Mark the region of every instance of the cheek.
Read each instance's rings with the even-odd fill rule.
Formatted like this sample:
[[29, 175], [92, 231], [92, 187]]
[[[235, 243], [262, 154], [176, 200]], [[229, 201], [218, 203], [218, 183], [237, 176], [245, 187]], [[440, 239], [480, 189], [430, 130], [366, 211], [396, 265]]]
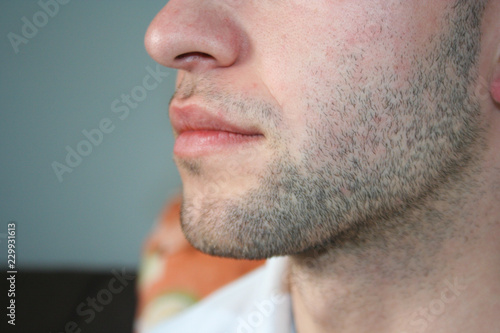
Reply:
[[[412, 72], [412, 63], [419, 55], [426, 52], [425, 48], [432, 33], [426, 31], [438, 31], [435, 18], [429, 18], [429, 26], [423, 29], [420, 22], [412, 17], [410, 11], [419, 10], [418, 17], [425, 16], [421, 7], [415, 9], [408, 5], [401, 5], [399, 1], [386, 1], [392, 5], [384, 7], [381, 1], [372, 2], [359, 1], [359, 3], [343, 2], [344, 10], [333, 11], [329, 18], [321, 15], [304, 21], [296, 21], [292, 27], [278, 25], [266, 30], [268, 35], [271, 30], [272, 42], [265, 45], [257, 45], [256, 50], [262, 50], [258, 55], [258, 65], [265, 84], [283, 111], [285, 119], [293, 134], [290, 138], [293, 142], [304, 140], [307, 135], [304, 130], [308, 122], [312, 124], [322, 123], [319, 114], [335, 110], [342, 110], [346, 97], [354, 92], [377, 90], [383, 77], [377, 77], [376, 73], [382, 73], [391, 78], [390, 88], [405, 89], [409, 86], [409, 78]], [[345, 123], [353, 115], [336, 113], [331, 116], [332, 122], [339, 124]]]

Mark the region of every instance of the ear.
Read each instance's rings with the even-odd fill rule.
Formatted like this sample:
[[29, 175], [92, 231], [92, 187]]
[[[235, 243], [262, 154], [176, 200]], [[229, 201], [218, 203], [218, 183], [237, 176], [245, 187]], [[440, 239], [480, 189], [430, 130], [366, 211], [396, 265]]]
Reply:
[[496, 103], [500, 104], [500, 58], [499, 61], [495, 69], [495, 71], [492, 77], [492, 80], [490, 84], [490, 92], [493, 99]]
[[497, 31], [497, 38], [495, 38], [497, 46], [495, 57], [493, 59], [492, 73], [490, 81], [490, 93], [494, 101], [500, 106], [500, 35]]
[[500, 1], [488, 1], [487, 9], [486, 10], [483, 24], [483, 31], [489, 47], [491, 47], [490, 60], [490, 68], [485, 72], [489, 72], [489, 91], [490, 95], [497, 107], [500, 107]]

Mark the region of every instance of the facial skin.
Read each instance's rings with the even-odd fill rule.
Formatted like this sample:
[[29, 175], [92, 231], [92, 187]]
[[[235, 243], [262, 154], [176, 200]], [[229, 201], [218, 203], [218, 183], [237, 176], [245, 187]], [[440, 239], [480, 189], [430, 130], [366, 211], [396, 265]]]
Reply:
[[[171, 0], [152, 22], [145, 39], [148, 51], [159, 64], [179, 69], [177, 89], [170, 106], [170, 115], [177, 138], [174, 153], [184, 185], [183, 229], [191, 244], [210, 254], [240, 258], [262, 258], [288, 254], [290, 261], [288, 281], [298, 333], [365, 332], [497, 332], [500, 309], [500, 241], [500, 35], [500, 2], [468, 0], [350, 0], [287, 1], [271, 0]], [[459, 285], [460, 295], [451, 301], [447, 282]], [[445, 295], [445, 310], [436, 315], [436, 307]]]
[[[244, 128], [253, 129], [263, 137], [248, 144], [200, 156], [176, 156], [184, 185], [183, 228], [190, 241], [201, 250], [214, 255], [253, 259], [300, 253], [312, 248], [330, 244], [381, 217], [390, 217], [418, 204], [432, 189], [466, 166], [482, 148], [478, 135], [481, 128], [478, 101], [468, 94], [477, 77], [476, 56], [479, 51], [479, 26], [464, 15], [470, 10], [482, 14], [479, 3], [452, 11], [451, 2], [381, 1], [210, 1], [201, 5], [199, 1], [171, 1], [150, 26], [146, 42], [151, 55], [162, 64], [180, 69], [177, 91], [172, 102], [174, 106], [194, 105], [219, 115]], [[461, 46], [462, 40], [470, 41], [468, 51]]]

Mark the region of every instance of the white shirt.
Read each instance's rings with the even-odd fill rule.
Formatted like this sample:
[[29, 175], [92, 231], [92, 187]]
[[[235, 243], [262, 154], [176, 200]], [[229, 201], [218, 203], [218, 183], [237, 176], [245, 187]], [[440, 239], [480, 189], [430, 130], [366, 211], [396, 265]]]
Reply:
[[283, 289], [283, 279], [286, 273], [287, 263], [287, 258], [274, 258], [268, 260], [265, 265], [222, 288], [182, 313], [161, 323], [145, 333], [289, 333], [294, 332], [290, 294]]

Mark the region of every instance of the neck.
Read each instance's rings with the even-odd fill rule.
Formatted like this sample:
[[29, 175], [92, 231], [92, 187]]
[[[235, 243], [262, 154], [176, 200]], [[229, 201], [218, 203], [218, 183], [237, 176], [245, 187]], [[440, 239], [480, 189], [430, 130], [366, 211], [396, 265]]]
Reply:
[[[499, 327], [500, 300], [500, 241], [500, 204], [500, 169], [488, 167], [455, 177], [441, 188], [401, 215], [389, 219], [373, 221], [368, 226], [324, 249], [311, 251], [291, 258], [290, 285], [297, 329], [298, 333], [400, 332], [492, 332], [494, 327]], [[480, 170], [493, 170], [486, 174]]]

